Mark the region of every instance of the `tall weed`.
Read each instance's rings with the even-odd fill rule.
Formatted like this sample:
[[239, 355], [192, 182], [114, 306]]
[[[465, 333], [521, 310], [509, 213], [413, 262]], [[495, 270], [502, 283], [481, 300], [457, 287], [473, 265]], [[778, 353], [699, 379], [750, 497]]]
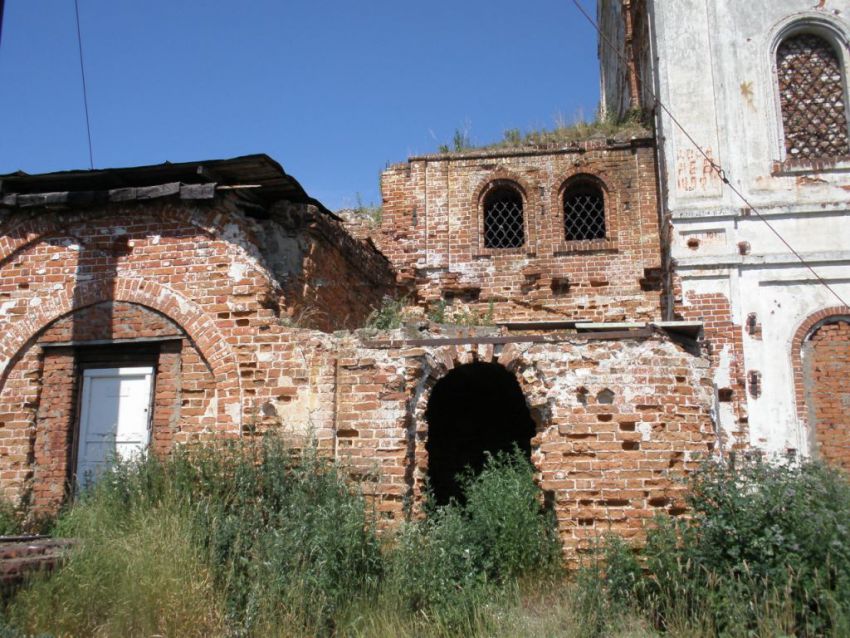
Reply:
[[[635, 565], [625, 560], [622, 541], [607, 542], [599, 564], [605, 566], [583, 576], [582, 593], [588, 618], [609, 618], [611, 609], [626, 599], [632, 610], [640, 609], [657, 628], [673, 633], [737, 636], [797, 635], [801, 636], [846, 635], [850, 608], [850, 486], [843, 474], [815, 463], [771, 463], [758, 458], [728, 463], [708, 463], [691, 477], [689, 499], [692, 515], [686, 519], [660, 518], [649, 534], [643, 553], [645, 574], [636, 578]], [[604, 634], [605, 620], [594, 623], [597, 635]]]
[[529, 574], [543, 575], [557, 572], [560, 565], [560, 546], [555, 532], [554, 519], [541, 508], [539, 489], [534, 484], [531, 464], [518, 449], [511, 454], [502, 453], [489, 457], [480, 474], [467, 473], [461, 480], [466, 502], [451, 501], [448, 505], [426, 507], [426, 518], [403, 526], [388, 556], [388, 572], [381, 595], [413, 614], [419, 615], [453, 633], [469, 629], [479, 617], [483, 601], [501, 598], [503, 586]]

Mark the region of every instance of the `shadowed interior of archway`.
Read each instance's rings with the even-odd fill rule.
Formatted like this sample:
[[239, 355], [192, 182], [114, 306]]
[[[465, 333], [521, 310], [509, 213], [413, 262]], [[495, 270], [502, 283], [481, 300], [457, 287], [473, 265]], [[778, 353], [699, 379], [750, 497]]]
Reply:
[[516, 444], [529, 458], [535, 427], [523, 394], [515, 376], [500, 364], [476, 362], [454, 368], [433, 387], [425, 415], [429, 427], [426, 447], [429, 461], [428, 475], [437, 504], [446, 504], [452, 497], [463, 499], [456, 476], [469, 466], [475, 473], [482, 469], [487, 452], [511, 451]]

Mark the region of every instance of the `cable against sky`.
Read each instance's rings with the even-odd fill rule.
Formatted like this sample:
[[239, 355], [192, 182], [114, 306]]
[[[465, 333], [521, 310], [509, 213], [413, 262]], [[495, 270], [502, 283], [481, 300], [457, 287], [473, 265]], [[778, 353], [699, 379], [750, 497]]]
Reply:
[[[703, 148], [685, 128], [666, 105], [660, 100], [653, 87], [649, 85], [648, 89], [656, 106], [663, 110], [686, 138], [706, 160], [722, 182], [743, 202], [748, 209], [758, 217], [768, 228], [813, 275], [819, 283], [825, 287], [843, 306], [848, 306], [847, 302], [820, 276], [814, 268], [780, 233], [730, 180], [727, 172]], [[625, 53], [614, 44], [602, 31], [595, 20], [590, 16], [578, 0], [572, 0], [573, 4], [596, 31], [602, 43], [616, 54], [624, 64], [628, 65], [629, 61]]]

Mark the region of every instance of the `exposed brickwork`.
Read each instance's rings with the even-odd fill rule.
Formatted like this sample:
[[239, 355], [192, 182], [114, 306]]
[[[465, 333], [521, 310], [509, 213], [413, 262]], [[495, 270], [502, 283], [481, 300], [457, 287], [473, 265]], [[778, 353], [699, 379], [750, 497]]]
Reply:
[[[850, 319], [850, 308], [841, 306], [822, 309], [809, 317], [797, 328], [791, 343], [791, 351], [798, 421], [807, 429], [813, 453], [822, 453], [827, 460], [833, 460], [847, 469], [850, 464], [842, 451], [848, 439], [841, 440], [847, 430], [840, 425], [846, 422], [846, 406], [841, 402], [845, 392], [847, 366], [847, 338], [845, 326]], [[822, 452], [820, 448], [821, 428], [829, 442]], [[832, 406], [839, 403], [839, 413], [835, 414]], [[830, 329], [818, 336], [825, 327]], [[818, 418], [823, 419], [823, 425], [819, 425]], [[845, 338], [845, 344], [841, 344], [841, 337]], [[834, 379], [829, 372], [836, 372]]]
[[72, 446], [74, 426], [75, 404], [78, 377], [76, 373], [73, 348], [54, 349], [44, 356], [41, 380], [41, 391], [34, 428], [30, 429], [33, 439], [31, 443], [33, 451], [31, 470], [33, 474], [31, 504], [40, 509], [61, 503], [64, 497], [69, 474], [69, 465], [73, 452]]
[[850, 389], [846, 380], [850, 377], [850, 317], [844, 320], [824, 324], [816, 330], [804, 347], [804, 381], [806, 385], [807, 404], [816, 452], [821, 459], [850, 471]]
[[725, 449], [742, 449], [749, 446], [746, 392], [747, 390], [743, 351], [743, 328], [733, 321], [731, 305], [728, 298], [721, 293], [703, 294], [689, 294], [682, 298], [680, 281], [674, 277], [675, 284], [674, 297], [676, 317], [686, 320], [703, 322], [703, 326], [706, 350], [710, 357], [714, 381], [718, 394], [718, 401], [730, 405], [735, 422], [734, 429], [721, 432], [725, 438], [723, 445]]
[[[288, 317], [302, 327], [311, 327], [327, 331], [343, 328], [361, 327], [372, 309], [380, 305], [384, 296], [395, 292], [395, 279], [388, 260], [371, 245], [348, 234], [343, 223], [318, 215], [308, 207], [282, 203], [274, 207], [275, 225], [264, 224], [264, 256], [285, 291], [285, 312]], [[292, 268], [293, 253], [299, 257], [296, 268]]]
[[[410, 159], [409, 163], [392, 167], [381, 176], [384, 207], [381, 228], [372, 236], [400, 273], [403, 282], [413, 282], [421, 304], [457, 298], [483, 308], [493, 304], [496, 320], [536, 319], [540, 320], [569, 319], [600, 321], [660, 319], [660, 240], [656, 198], [655, 155], [651, 144], [642, 142], [616, 146], [590, 141], [571, 150], [527, 152], [483, 152]], [[525, 242], [521, 248], [488, 248], [484, 242], [483, 202], [493, 187], [511, 184], [522, 196], [525, 221]], [[605, 239], [566, 241], [563, 194], [571, 184], [586, 178], [601, 186], [605, 199]]]
[[[466, 345], [409, 346], [401, 332], [380, 335], [332, 334], [293, 327], [300, 324], [331, 330], [360, 322], [396, 281], [386, 259], [367, 243], [353, 240], [337, 222], [305, 206], [276, 205], [265, 215], [246, 215], [235, 197], [221, 196], [205, 205], [161, 201], [94, 208], [81, 212], [16, 211], [2, 218], [0, 241], [0, 477], [6, 497], [30, 498], [43, 507], [58, 503], [65, 491], [73, 451], [77, 386], [81, 367], [142, 359], [156, 368], [152, 434], [152, 450], [163, 454], [175, 444], [277, 430], [297, 441], [313, 441], [322, 452], [339, 458], [363, 484], [386, 523], [419, 513], [428, 466], [426, 409], [432, 388], [453, 367], [477, 360], [500, 364], [516, 376], [537, 429], [530, 443], [539, 481], [555, 512], [567, 555], [573, 559], [598, 535], [613, 531], [636, 537], [656, 511], [683, 512], [681, 476], [713, 449], [716, 441], [710, 418], [712, 392], [708, 360], [658, 335], [593, 341], [576, 334], [553, 342], [481, 343], [472, 328]], [[639, 143], [616, 148], [594, 143], [574, 151], [504, 157], [422, 160], [385, 174], [386, 222], [378, 239], [423, 300], [470, 296], [473, 305], [494, 302], [498, 318], [660, 319], [659, 244], [652, 148]], [[479, 200], [493, 179], [513, 182], [523, 192], [527, 245], [517, 251], [482, 248]], [[576, 175], [590, 175], [604, 184], [607, 238], [565, 243], [561, 193]]]
[[405, 347], [402, 341], [368, 349], [351, 342], [337, 364], [337, 455], [366, 480], [367, 492], [378, 496], [378, 510], [387, 518], [402, 517], [406, 502], [420, 503], [428, 466], [426, 410], [431, 389], [453, 367], [474, 361], [497, 362], [516, 374], [538, 429], [531, 446], [540, 484], [555, 510], [567, 555], [573, 559], [596, 538], [612, 530], [630, 537], [640, 536], [647, 521], [660, 511], [683, 512], [683, 485], [677, 480], [713, 450], [716, 439], [709, 415], [711, 388], [708, 360], [691, 355], [666, 340], [585, 342], [579, 336], [573, 341], [556, 344], [513, 343], [505, 345], [477, 344], [458, 346]]
[[843, 306], [837, 306], [824, 309], [817, 312], [805, 319], [797, 329], [792, 340], [791, 348], [795, 381], [795, 396], [798, 416], [804, 423], [806, 418], [805, 393], [802, 357], [802, 350], [805, 340], [810, 336], [817, 325], [833, 318], [850, 315], [850, 308]]
[[55, 322], [37, 338], [40, 344], [55, 343], [119, 340], [141, 340], [153, 338], [174, 337], [179, 338], [183, 335], [182, 331], [176, 324], [160, 314], [141, 306], [124, 302], [103, 302], [80, 310]]
[[345, 234], [340, 224], [311, 206], [278, 205], [267, 218], [253, 219], [244, 214], [229, 196], [206, 205], [164, 201], [99, 207], [81, 213], [40, 210], [7, 212], [0, 222], [0, 364], [0, 478], [5, 497], [28, 500], [42, 509], [60, 503], [71, 475], [76, 421], [77, 381], [82, 365], [122, 365], [141, 353], [156, 370], [151, 446], [155, 452], [166, 452], [175, 443], [239, 434], [242, 430], [281, 422], [271, 399], [292, 405], [281, 410], [295, 430], [308, 431], [321, 392], [308, 372], [298, 373], [314, 355], [303, 350], [315, 342], [288, 327], [285, 318], [292, 315], [329, 330], [362, 320], [395, 283], [387, 261], [376, 249]]

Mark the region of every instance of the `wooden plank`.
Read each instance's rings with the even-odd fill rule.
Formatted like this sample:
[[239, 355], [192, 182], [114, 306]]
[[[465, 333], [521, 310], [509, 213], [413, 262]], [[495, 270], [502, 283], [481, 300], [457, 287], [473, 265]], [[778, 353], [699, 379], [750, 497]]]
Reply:
[[137, 188], [136, 196], [137, 200], [143, 200], [164, 197], [179, 194], [180, 190], [180, 182], [174, 182], [155, 186]]
[[216, 183], [210, 182], [211, 183], [195, 184], [181, 184], [180, 189], [180, 198], [184, 200], [210, 199], [214, 198], [216, 190]]
[[528, 335], [475, 337], [475, 336], [448, 338], [423, 338], [383, 341], [363, 341], [366, 347], [382, 348], [403, 347], [432, 346], [437, 347], [459, 345], [488, 344], [498, 345], [512, 343], [560, 343], [574, 341], [637, 339], [644, 339], [653, 336], [654, 332], [648, 328], [634, 330], [604, 331], [554, 335]]

